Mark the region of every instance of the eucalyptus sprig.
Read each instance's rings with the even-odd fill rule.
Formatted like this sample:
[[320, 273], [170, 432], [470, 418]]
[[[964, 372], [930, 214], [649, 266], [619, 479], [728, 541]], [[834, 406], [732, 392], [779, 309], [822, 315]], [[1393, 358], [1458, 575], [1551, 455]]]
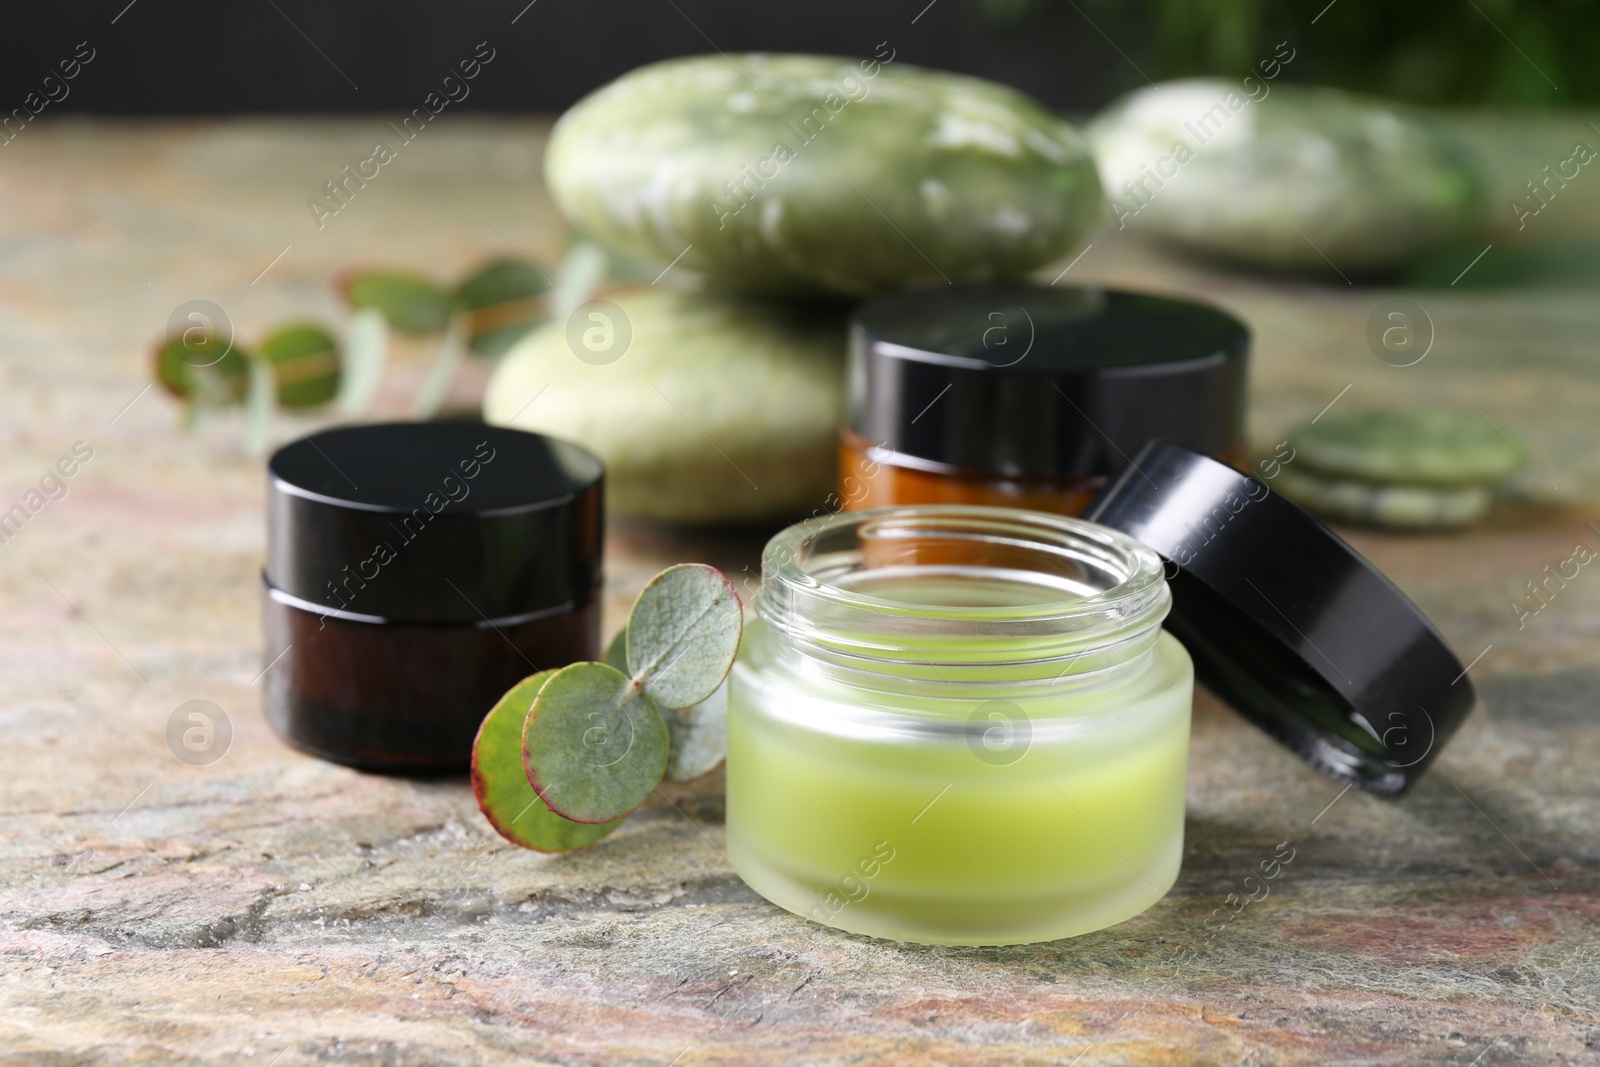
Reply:
[[337, 286], [353, 310], [372, 308], [380, 312], [392, 330], [403, 335], [435, 333], [455, 326], [465, 335], [468, 351], [495, 359], [547, 317], [545, 296], [551, 284], [543, 271], [524, 259], [500, 259], [486, 261], [462, 279], [453, 291], [446, 291], [419, 274], [397, 270], [357, 271], [343, 276]]
[[390, 335], [441, 334], [439, 353], [413, 398], [412, 416], [431, 419], [444, 404], [465, 354], [496, 358], [547, 317], [549, 281], [542, 270], [527, 260], [495, 258], [476, 266], [449, 292], [418, 274], [395, 270], [352, 271], [335, 281], [352, 312], [341, 337], [316, 322], [280, 324], [252, 350], [238, 343], [226, 321], [190, 325], [186, 318], [157, 343], [153, 356], [155, 379], [184, 404], [185, 422], [192, 429], [209, 413], [227, 408], [244, 407], [246, 449], [254, 454], [267, 448], [273, 410], [318, 407], [337, 398], [340, 415], [357, 418], [367, 412], [385, 371]]
[[[725, 742], [705, 720], [683, 714], [714, 697], [731, 667], [742, 635], [742, 608], [733, 584], [715, 568], [689, 563], [666, 569], [653, 579], [633, 604], [619, 655], [616, 641], [604, 663], [580, 663], [530, 676], [507, 693], [486, 716], [474, 746], [472, 780], [479, 807], [500, 834], [519, 846], [556, 853], [590, 845], [619, 826], [626, 815], [646, 800], [675, 761], [679, 770], [700, 767], [700, 774], [719, 763]], [[688, 759], [672, 760], [675, 744], [692, 753]]]
[[356, 315], [379, 313], [389, 329], [400, 335], [442, 334], [439, 348], [429, 371], [413, 397], [411, 415], [419, 420], [435, 417], [447, 399], [462, 362], [468, 353], [496, 359], [546, 317], [547, 276], [530, 262], [519, 259], [496, 259], [486, 262], [463, 279], [454, 291], [448, 292], [418, 274], [395, 270], [357, 271], [343, 276], [338, 286]]
[[169, 336], [156, 346], [153, 358], [156, 379], [184, 404], [186, 423], [192, 428], [210, 411], [242, 405], [246, 408], [246, 447], [253, 455], [265, 449], [272, 407], [300, 408], [321, 405], [340, 390], [341, 356], [339, 340], [318, 324], [297, 322], [277, 329], [252, 350], [238, 343], [229, 330], [195, 326]]

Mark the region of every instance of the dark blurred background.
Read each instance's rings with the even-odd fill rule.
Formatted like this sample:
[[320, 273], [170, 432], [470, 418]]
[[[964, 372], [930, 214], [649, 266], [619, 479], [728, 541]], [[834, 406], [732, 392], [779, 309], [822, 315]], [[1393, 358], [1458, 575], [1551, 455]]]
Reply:
[[636, 66], [662, 57], [711, 51], [781, 50], [867, 55], [885, 40], [902, 61], [976, 74], [1017, 86], [1058, 109], [1082, 113], [1150, 80], [1200, 73], [1246, 75], [1284, 39], [1299, 53], [1285, 75], [1426, 102], [1554, 106], [1600, 101], [1600, 4], [1589, 0], [1411, 0], [1379, 4], [1371, 0], [938, 0], [821, 0], [781, 4], [728, 0], [467, 0], [443, 4], [412, 0], [353, 0], [335, 5], [305, 0], [105, 0], [67, 5], [36, 4], [8, 11], [0, 46], [0, 101], [17, 105], [86, 40], [96, 56], [52, 109], [118, 114], [409, 111], [484, 40], [497, 56], [460, 106], [489, 110], [561, 110], [591, 89]]

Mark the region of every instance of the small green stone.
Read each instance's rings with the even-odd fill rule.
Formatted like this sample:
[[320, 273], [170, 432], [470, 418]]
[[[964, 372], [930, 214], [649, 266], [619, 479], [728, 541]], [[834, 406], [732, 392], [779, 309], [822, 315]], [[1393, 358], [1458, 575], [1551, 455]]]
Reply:
[[1456, 529], [1474, 524], [1487, 516], [1493, 501], [1493, 490], [1483, 486], [1445, 487], [1434, 485], [1381, 484], [1326, 476], [1285, 465], [1271, 485], [1308, 510], [1330, 519], [1401, 529], [1424, 530]]
[[820, 508], [836, 482], [838, 427], [843, 416], [845, 320], [842, 308], [735, 298], [724, 294], [675, 292], [641, 285], [583, 305], [565, 321], [552, 321], [535, 329], [501, 360], [485, 396], [485, 421], [572, 440], [594, 451], [606, 464], [607, 513], [681, 523], [738, 523], [785, 520]]
[[1288, 441], [1295, 451], [1295, 461], [1324, 476], [1387, 484], [1447, 487], [1487, 486], [1502, 482], [1526, 463], [1519, 446], [1479, 413], [1442, 409], [1331, 413], [1294, 431]]

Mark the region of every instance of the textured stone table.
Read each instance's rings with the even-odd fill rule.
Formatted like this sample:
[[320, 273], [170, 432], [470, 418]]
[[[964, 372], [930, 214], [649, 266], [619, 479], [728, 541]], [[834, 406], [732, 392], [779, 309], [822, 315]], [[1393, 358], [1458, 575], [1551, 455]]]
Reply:
[[[1404, 370], [1377, 361], [1363, 339], [1369, 314], [1392, 290], [1220, 275], [1101, 233], [1068, 275], [1206, 296], [1242, 312], [1258, 329], [1252, 438], [1265, 446], [1330, 403], [1469, 403], [1525, 438], [1549, 501], [1462, 537], [1350, 536], [1431, 614], [1471, 667], [1483, 703], [1422, 786], [1398, 804], [1340, 790], [1203, 694], [1196, 707], [1185, 868], [1170, 897], [1134, 921], [1075, 941], [1001, 950], [919, 948], [834, 933], [769, 906], [744, 887], [723, 857], [721, 773], [667, 791], [596, 849], [551, 859], [506, 847], [478, 816], [465, 781], [369, 777], [294, 754], [274, 739], [260, 716], [258, 590], [263, 535], [261, 470], [227, 419], [185, 434], [172, 403], [147, 384], [149, 345], [182, 300], [214, 299], [248, 339], [290, 314], [339, 315], [327, 279], [353, 262], [401, 264], [450, 275], [508, 245], [550, 262], [565, 238], [537, 183], [542, 124], [452, 117], [430, 129], [318, 231], [304, 201], [386, 132], [382, 121], [34, 125], [0, 154], [0, 509], [8, 508], [80, 439], [94, 457], [0, 554], [0, 1054], [27, 1063], [1046, 1064], [1600, 1064], [1600, 574], [1589, 566], [1521, 630], [1512, 604], [1543, 568], [1600, 541], [1600, 307], [1575, 276], [1534, 290], [1449, 287], [1414, 293], [1438, 331], [1428, 358]], [[755, 565], [760, 534], [693, 537], [619, 525], [609, 546], [608, 630], [645, 577], [667, 562], [700, 558], [736, 573]], [[1598, 232], [1600, 177], [1585, 175], [1521, 232], [1503, 227], [1476, 272], [1536, 238]], [[1515, 143], [1498, 167], [1503, 194], [1593, 134], [1577, 119], [1501, 123]], [[167, 748], [168, 716], [195, 698], [226, 710], [232, 745], [217, 763], [191, 767]], [[1284, 841], [1295, 855], [1266, 898], [1234, 914], [1224, 901]], [[403, 410], [405, 374], [382, 403]]]

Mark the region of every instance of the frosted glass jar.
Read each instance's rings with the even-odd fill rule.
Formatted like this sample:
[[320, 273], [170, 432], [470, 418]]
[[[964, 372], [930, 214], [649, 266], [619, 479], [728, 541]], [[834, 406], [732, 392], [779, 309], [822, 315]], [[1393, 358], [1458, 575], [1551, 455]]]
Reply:
[[767, 544], [755, 612], [729, 685], [726, 845], [734, 866], [751, 888], [788, 910], [855, 933], [933, 944], [994, 945], [1044, 941], [1088, 932], [1128, 919], [1158, 901], [1176, 880], [1181, 858], [1193, 669], [1184, 647], [1160, 628], [1171, 601], [1157, 553], [1122, 533], [1077, 518], [975, 506], [919, 506], [842, 513], [789, 528]]

